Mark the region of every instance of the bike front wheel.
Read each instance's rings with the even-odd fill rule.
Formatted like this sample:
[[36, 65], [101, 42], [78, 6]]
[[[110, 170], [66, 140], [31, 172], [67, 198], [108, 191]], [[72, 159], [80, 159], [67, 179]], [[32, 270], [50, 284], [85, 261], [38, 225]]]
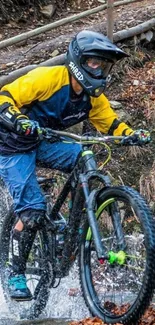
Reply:
[[148, 306], [152, 298], [155, 286], [155, 232], [153, 219], [149, 208], [139, 193], [131, 188], [123, 186], [119, 186], [101, 190], [96, 198], [95, 205], [96, 216], [100, 234], [103, 245], [106, 250], [106, 258], [103, 264], [98, 259], [91, 230], [87, 221], [83, 228], [83, 238], [81, 244], [79, 258], [81, 287], [86, 304], [93, 315], [97, 316], [105, 322], [113, 324], [118, 323], [122, 323], [126, 325], [136, 324]]

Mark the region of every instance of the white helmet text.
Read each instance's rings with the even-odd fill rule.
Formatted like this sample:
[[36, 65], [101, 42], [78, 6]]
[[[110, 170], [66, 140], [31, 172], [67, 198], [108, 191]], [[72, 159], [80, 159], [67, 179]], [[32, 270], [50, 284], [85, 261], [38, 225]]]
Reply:
[[77, 67], [72, 61], [70, 61], [69, 66], [71, 70], [74, 74], [78, 80], [81, 80], [79, 81], [83, 80], [83, 75], [82, 74]]

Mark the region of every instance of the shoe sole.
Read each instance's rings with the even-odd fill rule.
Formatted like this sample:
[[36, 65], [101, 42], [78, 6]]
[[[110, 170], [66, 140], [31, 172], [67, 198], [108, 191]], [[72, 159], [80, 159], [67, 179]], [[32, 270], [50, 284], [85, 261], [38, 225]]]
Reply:
[[21, 302], [19, 301], [30, 301], [34, 298], [33, 297], [29, 298], [21, 298], [13, 297], [9, 297], [13, 300]]

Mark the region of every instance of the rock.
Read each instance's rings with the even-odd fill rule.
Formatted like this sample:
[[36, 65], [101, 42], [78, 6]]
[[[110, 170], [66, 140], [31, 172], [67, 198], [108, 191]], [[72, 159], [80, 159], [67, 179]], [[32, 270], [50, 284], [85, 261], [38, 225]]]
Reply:
[[59, 51], [58, 50], [54, 50], [51, 54], [49, 54], [50, 57], [54, 57], [58, 55], [59, 53]]
[[70, 288], [68, 291], [68, 295], [74, 297], [78, 296], [80, 293], [80, 289], [78, 288]]
[[16, 62], [9, 62], [5, 65], [8, 67], [12, 67], [15, 63]]
[[139, 80], [134, 80], [133, 83], [134, 86], [138, 86], [139, 84]]
[[152, 38], [153, 40], [153, 35], [154, 35], [152, 31], [149, 31], [145, 33], [146, 40], [149, 42], [151, 41]]
[[145, 33], [142, 33], [140, 36], [140, 40], [145, 40], [146, 38]]
[[122, 104], [120, 102], [116, 101], [112, 100], [114, 101], [110, 101], [110, 104], [111, 108], [115, 109], [113, 110], [118, 110], [122, 108]]
[[126, 123], [131, 122], [132, 122], [132, 118], [125, 110], [121, 109], [117, 112], [120, 122], [121, 121]]
[[83, 122], [81, 122], [77, 124], [66, 129], [66, 132], [69, 132], [74, 133], [78, 135], [81, 135], [82, 134], [83, 126]]
[[43, 15], [43, 16], [47, 18], [51, 18], [54, 14], [56, 9], [56, 6], [55, 6], [51, 4], [52, 5], [48, 5], [43, 7], [42, 8], [40, 11]]

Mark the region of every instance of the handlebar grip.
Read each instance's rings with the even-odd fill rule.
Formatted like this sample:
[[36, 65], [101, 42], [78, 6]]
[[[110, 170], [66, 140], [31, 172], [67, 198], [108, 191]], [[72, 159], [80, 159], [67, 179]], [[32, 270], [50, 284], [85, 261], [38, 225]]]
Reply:
[[127, 146], [142, 146], [146, 144], [146, 143], [140, 140], [136, 134], [132, 135], [124, 137], [124, 139], [122, 139], [121, 144]]

